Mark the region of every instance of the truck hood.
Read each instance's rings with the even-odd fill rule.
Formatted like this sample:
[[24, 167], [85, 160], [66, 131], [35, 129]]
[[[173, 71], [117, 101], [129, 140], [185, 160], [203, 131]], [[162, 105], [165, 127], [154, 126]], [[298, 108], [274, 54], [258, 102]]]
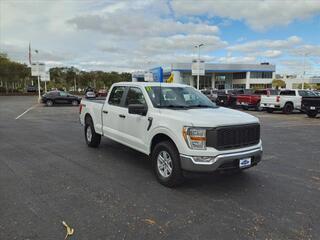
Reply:
[[222, 107], [216, 108], [201, 108], [195, 109], [181, 110], [161, 109], [161, 114], [166, 115], [166, 117], [171, 118], [184, 123], [184, 125], [204, 127], [212, 127], [232, 125], [237, 125], [255, 123], [259, 123], [259, 119], [251, 115], [243, 112]]

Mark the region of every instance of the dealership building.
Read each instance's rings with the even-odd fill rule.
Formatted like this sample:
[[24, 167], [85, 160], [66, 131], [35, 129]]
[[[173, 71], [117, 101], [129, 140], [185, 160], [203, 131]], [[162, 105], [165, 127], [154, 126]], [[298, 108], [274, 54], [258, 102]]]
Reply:
[[[272, 81], [275, 77], [275, 66], [268, 63], [254, 64], [226, 64], [204, 63], [204, 69], [205, 67], [204, 75], [200, 76], [199, 89], [210, 88], [225, 89], [236, 88], [272, 88]], [[161, 67], [150, 69], [146, 71], [132, 72], [132, 81], [155, 81], [166, 82], [172, 73], [174, 83], [178, 83], [187, 84], [196, 87], [197, 83], [197, 76], [192, 74], [192, 63], [173, 63], [167, 68], [161, 68]], [[160, 77], [156, 77], [152, 78], [152, 75], [159, 74], [159, 68], [162, 73], [160, 73]]]

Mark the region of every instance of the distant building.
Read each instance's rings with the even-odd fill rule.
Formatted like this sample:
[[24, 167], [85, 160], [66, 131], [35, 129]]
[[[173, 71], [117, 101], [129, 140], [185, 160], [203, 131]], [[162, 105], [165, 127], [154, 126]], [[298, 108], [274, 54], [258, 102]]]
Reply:
[[[200, 77], [200, 89], [207, 88], [227, 89], [234, 88], [272, 88], [272, 80], [275, 79], [275, 66], [268, 63], [254, 64], [225, 64], [205, 63], [205, 75]], [[197, 83], [197, 76], [192, 76], [192, 63], [172, 63], [169, 68], [163, 68], [163, 81], [165, 82], [172, 73], [173, 75], [173, 82], [187, 84], [196, 87]], [[145, 81], [144, 75], [150, 71], [148, 70], [144, 72], [141, 71], [132, 73], [132, 81]], [[149, 77], [146, 78], [150, 81]]]
[[320, 76], [304, 77], [303, 76], [289, 77], [286, 76], [281, 79], [286, 83], [286, 88], [291, 89], [297, 89], [302, 88], [302, 83], [304, 83], [305, 85], [304, 87], [306, 88], [306, 83], [310, 88], [315, 88], [318, 86], [320, 86]]

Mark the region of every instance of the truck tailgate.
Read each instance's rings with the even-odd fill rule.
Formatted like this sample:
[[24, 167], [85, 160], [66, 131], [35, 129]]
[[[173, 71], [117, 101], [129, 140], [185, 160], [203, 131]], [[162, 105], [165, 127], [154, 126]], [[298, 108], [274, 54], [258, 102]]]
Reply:
[[276, 104], [277, 102], [277, 96], [273, 95], [268, 96], [266, 95], [262, 95], [261, 98], [261, 104], [269, 104], [267, 105], [272, 104]]

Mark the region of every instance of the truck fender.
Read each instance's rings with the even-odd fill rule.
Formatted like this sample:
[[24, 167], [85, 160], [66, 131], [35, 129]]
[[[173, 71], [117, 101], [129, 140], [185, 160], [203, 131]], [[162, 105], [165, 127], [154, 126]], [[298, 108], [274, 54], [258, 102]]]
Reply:
[[149, 152], [150, 155], [152, 151], [152, 149], [154, 146], [154, 142], [153, 142], [156, 138], [160, 139], [161, 137], [162, 139], [166, 138], [174, 143], [178, 150], [180, 152], [182, 141], [181, 143], [182, 137], [180, 141], [179, 138], [179, 137], [174, 134], [171, 130], [165, 127], [161, 126], [154, 129], [152, 129], [152, 131], [149, 136], [150, 136], [148, 140]]

